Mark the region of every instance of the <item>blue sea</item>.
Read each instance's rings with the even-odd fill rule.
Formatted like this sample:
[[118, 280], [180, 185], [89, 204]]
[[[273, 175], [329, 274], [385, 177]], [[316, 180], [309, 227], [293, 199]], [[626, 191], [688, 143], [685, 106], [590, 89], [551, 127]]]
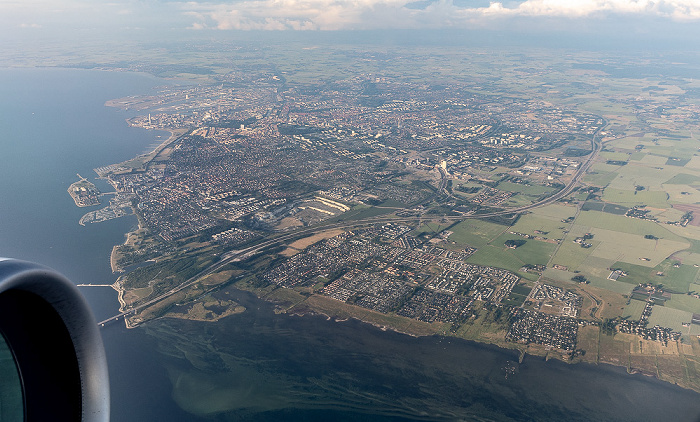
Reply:
[[[700, 420], [700, 394], [644, 376], [627, 374], [623, 367], [574, 365], [527, 356], [521, 364], [514, 352], [451, 338], [431, 337], [418, 338], [382, 330], [356, 321], [335, 321], [322, 316], [289, 316], [276, 314], [272, 306], [242, 291], [224, 290], [248, 309], [214, 324], [164, 319], [130, 331], [117, 323], [102, 329], [109, 364], [112, 393], [112, 421], [379, 421], [434, 420], [517, 421], [659, 420], [692, 421]], [[140, 153], [167, 134], [128, 127], [124, 120], [132, 114], [103, 106], [108, 99], [149, 92], [166, 82], [143, 74], [64, 69], [0, 69], [0, 256], [36, 261], [57, 269], [76, 283], [111, 284], [116, 278], [109, 269], [109, 252], [137, 222], [132, 216], [84, 227], [77, 224], [79, 217], [91, 208], [77, 208], [65, 189], [81, 175], [94, 180], [93, 168], [126, 160]], [[109, 288], [82, 288], [98, 319], [113, 315], [118, 307], [115, 292]]]

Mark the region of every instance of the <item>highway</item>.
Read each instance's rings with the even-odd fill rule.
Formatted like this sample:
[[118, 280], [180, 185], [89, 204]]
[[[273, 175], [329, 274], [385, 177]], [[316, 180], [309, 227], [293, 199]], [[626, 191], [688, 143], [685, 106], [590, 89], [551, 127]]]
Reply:
[[[402, 217], [381, 217], [377, 216], [350, 222], [341, 221], [330, 224], [322, 224], [269, 238], [257, 244], [241, 250], [229, 252], [223, 255], [220, 260], [176, 287], [135, 307], [99, 322], [98, 325], [102, 326], [127, 315], [134, 314], [183, 290], [193, 285], [201, 278], [217, 271], [229, 263], [249, 257], [264, 249], [279, 245], [292, 239], [306, 237], [321, 232], [334, 229], [343, 229], [347, 230], [380, 223], [393, 222], [409, 222], [419, 220], [422, 216]], [[439, 218], [450, 221], [491, 217], [521, 213], [556, 202], [572, 192], [583, 176], [594, 162], [602, 148], [602, 141], [598, 139], [599, 129], [593, 136], [591, 142], [592, 151], [573, 176], [570, 182], [558, 192], [540, 201], [529, 205], [480, 214], [470, 214], [455, 216], [431, 216], [431, 218]], [[439, 193], [446, 193], [446, 172], [440, 167], [441, 179]], [[608, 124], [606, 122], [601, 128]]]

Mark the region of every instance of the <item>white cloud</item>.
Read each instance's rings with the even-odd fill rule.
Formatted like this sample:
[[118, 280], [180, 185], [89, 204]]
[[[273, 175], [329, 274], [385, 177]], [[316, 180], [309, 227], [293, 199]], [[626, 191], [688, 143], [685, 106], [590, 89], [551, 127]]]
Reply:
[[526, 0], [509, 8], [498, 2], [492, 2], [488, 7], [470, 8], [458, 7], [450, 0], [438, 0], [421, 9], [403, 7], [415, 0], [243, 0], [230, 3], [185, 3], [180, 6], [194, 19], [191, 29], [245, 29], [271, 30], [288, 29], [317, 29], [321, 30], [387, 28], [439, 28], [452, 27], [461, 28], [487, 25], [495, 20], [523, 17], [595, 18], [611, 15], [652, 16], [684, 21], [700, 19], [700, 0]]

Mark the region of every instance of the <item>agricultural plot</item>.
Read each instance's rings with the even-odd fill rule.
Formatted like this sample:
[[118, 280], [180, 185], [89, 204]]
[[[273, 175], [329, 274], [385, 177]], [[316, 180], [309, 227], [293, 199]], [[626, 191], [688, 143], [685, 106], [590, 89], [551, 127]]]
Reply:
[[506, 208], [512, 208], [519, 207], [531, 204], [537, 200], [538, 200], [538, 197], [521, 194], [516, 194], [508, 199], [508, 200], [500, 205]]
[[675, 331], [683, 333], [688, 331], [688, 327], [683, 327], [682, 323], [690, 323], [692, 318], [692, 313], [663, 306], [654, 306], [648, 321], [648, 326], [652, 327], [656, 325], [672, 328]]
[[672, 203], [693, 204], [700, 203], [700, 191], [693, 187], [688, 185], [682, 184], [676, 184], [672, 185], [663, 185], [664, 189], [669, 196], [668, 202]]
[[[682, 311], [696, 313], [700, 313], [700, 299], [694, 297], [686, 294], [673, 294], [671, 300], [667, 301], [664, 305], [666, 307], [676, 309]], [[690, 289], [697, 292], [700, 291], [700, 285], [692, 284]]]
[[523, 284], [519, 284], [514, 286], [511, 292], [507, 298], [503, 302], [504, 304], [514, 306], [521, 306], [524, 302], [532, 289], [532, 288], [527, 286]]
[[621, 317], [631, 320], [639, 320], [646, 305], [646, 302], [638, 300], [630, 300], [630, 304], [626, 305], [624, 310]]
[[618, 335], [614, 337], [610, 335], [601, 335], [599, 343], [599, 358], [600, 362], [609, 363], [621, 366], [626, 366], [629, 361], [629, 357], [630, 351], [629, 346], [629, 342], [615, 339]]
[[579, 328], [577, 339], [577, 347], [587, 352], [581, 359], [586, 362], [595, 363], [597, 359], [598, 349], [599, 327], [587, 326]]
[[537, 197], [543, 195], [548, 195], [553, 193], [556, 189], [542, 185], [527, 185], [516, 183], [506, 182], [502, 182], [498, 184], [498, 189], [505, 191], [515, 192], [530, 196]]
[[607, 164], [606, 165], [604, 161], [602, 162], [597, 162], [592, 165], [590, 169], [592, 172], [601, 173], [616, 173], [622, 169], [622, 167], [618, 165]]
[[[627, 190], [634, 191], [637, 186], [641, 186], [650, 191], [661, 191], [663, 182], [673, 177], [677, 173], [671, 166], [661, 167], [656, 167], [637, 164], [636, 162], [625, 167], [619, 171], [617, 177], [611, 181], [607, 187], [622, 190]], [[639, 194], [644, 191], [636, 193]]]
[[513, 272], [524, 278], [533, 280], [537, 278], [536, 274], [519, 272], [520, 268], [527, 263], [513, 254], [513, 250], [507, 248], [501, 244], [500, 247], [489, 245], [478, 249], [476, 253], [475, 253], [466, 260], [469, 263], [486, 266], [491, 266], [508, 270]]
[[586, 211], [600, 211], [618, 215], [625, 215], [630, 208], [610, 203], [605, 202], [593, 201], [586, 201], [581, 208], [581, 210]]
[[685, 213], [678, 209], [673, 208], [665, 209], [660, 209], [648, 208], [650, 214], [659, 221], [663, 222], [676, 221], [680, 221]]
[[602, 151], [599, 155], [606, 160], [621, 161], [627, 161], [629, 157], [629, 153], [618, 152]]
[[590, 254], [578, 268], [580, 272], [587, 276], [591, 276], [605, 279], [609, 276], [610, 272], [609, 268], [613, 267], [613, 266], [616, 261], [616, 256], [606, 257], [591, 256]]
[[574, 216], [576, 212], [575, 206], [556, 203], [551, 205], [550, 205], [533, 210], [531, 215], [534, 215], [538, 217], [547, 218], [557, 221], [562, 222], [560, 221]]
[[614, 258], [619, 261], [651, 267], [659, 264], [665, 259], [673, 253], [687, 248], [688, 243], [681, 242], [663, 239], [646, 239], [642, 236], [638, 235], [603, 229], [596, 228], [590, 230], [594, 237], [589, 242], [595, 241], [600, 243], [597, 246], [594, 244], [592, 256], [603, 258]]
[[654, 268], [654, 272], [659, 283], [663, 284], [665, 289], [674, 292], [684, 294], [688, 292], [690, 284], [695, 282], [697, 278], [699, 268], [691, 265], [687, 265], [679, 264], [678, 261], [667, 259], [662, 262]]
[[672, 157], [668, 157], [666, 164], [667, 165], [677, 166], [682, 167], [689, 163], [690, 159], [688, 158], [677, 157], [671, 156]]
[[617, 177], [617, 173], [613, 172], [600, 171], [588, 172], [584, 177], [583, 181], [588, 184], [600, 187], [605, 187], [613, 180]]
[[502, 247], [507, 240], [525, 240], [524, 244], [514, 249], [508, 249], [511, 253], [525, 264], [542, 265], [546, 265], [551, 255], [556, 247], [556, 244], [533, 240], [526, 240], [521, 236], [505, 233], [494, 240], [491, 244], [495, 247]]
[[663, 226], [654, 222], [594, 211], [582, 211], [576, 221], [576, 225], [594, 227], [624, 233], [634, 234], [643, 236], [649, 234], [653, 235], [659, 238], [683, 243], [688, 242], [682, 237], [677, 235], [670, 231], [673, 226]]
[[450, 236], [450, 240], [460, 244], [472, 246], [477, 248], [484, 247], [497, 237], [501, 235], [504, 231], [509, 230], [507, 226], [502, 225], [482, 220], [473, 219], [465, 221], [456, 225], [450, 229], [454, 233]]
[[693, 156], [689, 162], [684, 166], [684, 169], [689, 169], [700, 170], [700, 156]]
[[[644, 158], [639, 161], [642, 163], [647, 164], [651, 166], [664, 166], [667, 160], [667, 156], [656, 153], [648, 153]], [[653, 146], [647, 146], [647, 148], [653, 148]], [[669, 148], [668, 151], [672, 151]]]
[[657, 284], [653, 274], [653, 268], [618, 261], [612, 264], [612, 268], [620, 269], [628, 275], [618, 279], [619, 281], [635, 285], [648, 283]]
[[669, 185], [685, 185], [698, 184], [700, 181], [700, 176], [692, 174], [684, 173], [678, 173], [670, 179], [663, 183]]
[[614, 141], [614, 146], [618, 149], [625, 149], [632, 150], [638, 145], [652, 145], [652, 139], [655, 138], [651, 135], [646, 136], [629, 136], [624, 138], [618, 139]]
[[590, 283], [589, 285], [613, 292], [618, 293], [624, 295], [629, 295], [634, 287], [633, 285], [626, 283], [605, 278], [592, 276], [587, 276], [587, 278]]
[[563, 239], [565, 235], [563, 232], [564, 229], [568, 228], [568, 224], [562, 223], [560, 219], [553, 219], [544, 217], [540, 217], [534, 214], [523, 215], [508, 231], [511, 231], [528, 234], [535, 236], [545, 237], [549, 239]]
[[658, 371], [656, 363], [656, 359], [654, 355], [648, 356], [631, 355], [630, 358], [630, 364], [629, 362], [630, 370], [637, 372], [650, 376], [656, 376]]
[[573, 238], [569, 235], [558, 248], [555, 255], [552, 260], [552, 264], [560, 265], [566, 267], [572, 271], [579, 269], [579, 267], [589, 256], [594, 249], [590, 248], [586, 249], [573, 242]]
[[623, 190], [607, 187], [604, 191], [602, 198], [605, 201], [630, 207], [636, 205], [645, 205], [658, 208], [668, 208], [668, 196], [666, 192], [662, 191], [655, 191], [645, 190], [641, 191], [631, 190]]

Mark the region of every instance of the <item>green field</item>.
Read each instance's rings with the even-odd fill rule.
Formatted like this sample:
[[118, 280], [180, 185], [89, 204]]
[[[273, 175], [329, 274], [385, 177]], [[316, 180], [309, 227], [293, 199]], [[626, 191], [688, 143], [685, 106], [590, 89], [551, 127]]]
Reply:
[[595, 201], [586, 201], [581, 208], [581, 210], [586, 211], [600, 211], [613, 214], [620, 215], [625, 215], [629, 209], [629, 207], [622, 206], [610, 203]]
[[522, 273], [519, 271], [526, 262], [513, 254], [513, 250], [501, 245], [500, 247], [492, 246], [484, 246], [466, 260], [469, 263], [486, 266], [491, 266], [508, 270], [518, 274], [525, 278], [533, 280], [537, 278], [537, 274], [527, 273]]
[[[700, 299], [691, 296], [686, 294], [673, 294], [671, 300], [667, 301], [664, 305], [665, 307], [670, 308], [677, 309], [682, 311], [696, 313], [700, 313]], [[694, 288], [692, 289], [696, 291], [700, 291]]]
[[503, 232], [508, 230], [507, 226], [476, 219], [467, 220], [452, 227], [450, 230], [454, 232], [449, 239], [459, 244], [467, 245], [479, 248], [487, 245], [494, 239], [502, 234]]
[[646, 302], [638, 300], [631, 300], [629, 304], [625, 308], [622, 314], [622, 318], [626, 318], [629, 320], [639, 320], [646, 305]]
[[646, 205], [651, 207], [662, 208], [668, 207], [668, 194], [663, 191], [653, 191], [645, 190], [641, 191], [629, 190], [623, 190], [607, 187], [604, 191], [602, 198], [602, 200], [626, 206], [641, 205]]
[[522, 194], [536, 197], [541, 195], [554, 193], [555, 189], [541, 185], [527, 185], [516, 183], [506, 182], [498, 183], [498, 190], [522, 193]]
[[551, 263], [568, 267], [572, 271], [577, 270], [579, 267], [588, 257], [593, 252], [593, 248], [583, 248], [578, 244], [574, 243], [568, 236], [560, 246], [555, 255]]
[[602, 229], [593, 228], [589, 231], [594, 235], [593, 239], [589, 241], [594, 244], [592, 255], [597, 257], [606, 258], [613, 258], [616, 260], [649, 267], [660, 264], [662, 261], [675, 252], [686, 248], [688, 244], [671, 240], [661, 239], [654, 240], [650, 239], [645, 239], [643, 236]]
[[643, 236], [647, 234], [651, 234], [659, 238], [681, 242], [687, 242], [685, 239], [673, 233], [665, 227], [654, 222], [606, 213], [595, 211], [582, 211], [576, 220], [576, 224], [582, 226], [595, 227], [619, 232], [639, 235]]
[[654, 306], [651, 315], [648, 320], [648, 326], [652, 327], [655, 325], [672, 328], [674, 331], [678, 331], [683, 333], [689, 330], [681, 325], [684, 323], [690, 323], [692, 317], [692, 313], [663, 306]]
[[570, 279], [577, 275], [584, 275], [589, 282], [589, 285], [607, 290], [625, 295], [629, 295], [634, 286], [617, 281], [609, 280], [605, 278], [593, 276], [589, 274], [579, 273], [578, 274], [570, 271], [559, 270], [552, 268], [548, 268], [543, 272], [543, 277], [557, 282], [573, 284], [576, 283]]
[[656, 280], [660, 283], [663, 284], [665, 289], [678, 293], [687, 293], [689, 290], [689, 286], [696, 281], [699, 268], [691, 265], [681, 265], [678, 267], [673, 267], [679, 263], [674, 260], [667, 259], [654, 268], [654, 272], [663, 272], [663, 276], [656, 276]]
[[601, 151], [599, 155], [605, 159], [608, 160], [623, 161], [627, 161], [629, 157], [629, 154], [625, 153], [619, 152]]
[[[536, 236], [545, 237], [549, 239], [561, 239], [566, 235], [562, 232], [569, 225], [560, 221], [545, 217], [540, 217], [535, 214], [529, 214], [523, 216], [508, 230], [511, 231], [528, 234]], [[535, 233], [535, 231], [539, 231], [541, 233]]]
[[700, 181], [700, 177], [698, 176], [685, 173], [680, 173], [663, 183], [666, 184], [671, 184], [690, 185], [696, 183]]
[[583, 179], [585, 183], [601, 187], [605, 187], [609, 184], [618, 176], [616, 172], [597, 171], [595, 172], [590, 172], [585, 175]]

